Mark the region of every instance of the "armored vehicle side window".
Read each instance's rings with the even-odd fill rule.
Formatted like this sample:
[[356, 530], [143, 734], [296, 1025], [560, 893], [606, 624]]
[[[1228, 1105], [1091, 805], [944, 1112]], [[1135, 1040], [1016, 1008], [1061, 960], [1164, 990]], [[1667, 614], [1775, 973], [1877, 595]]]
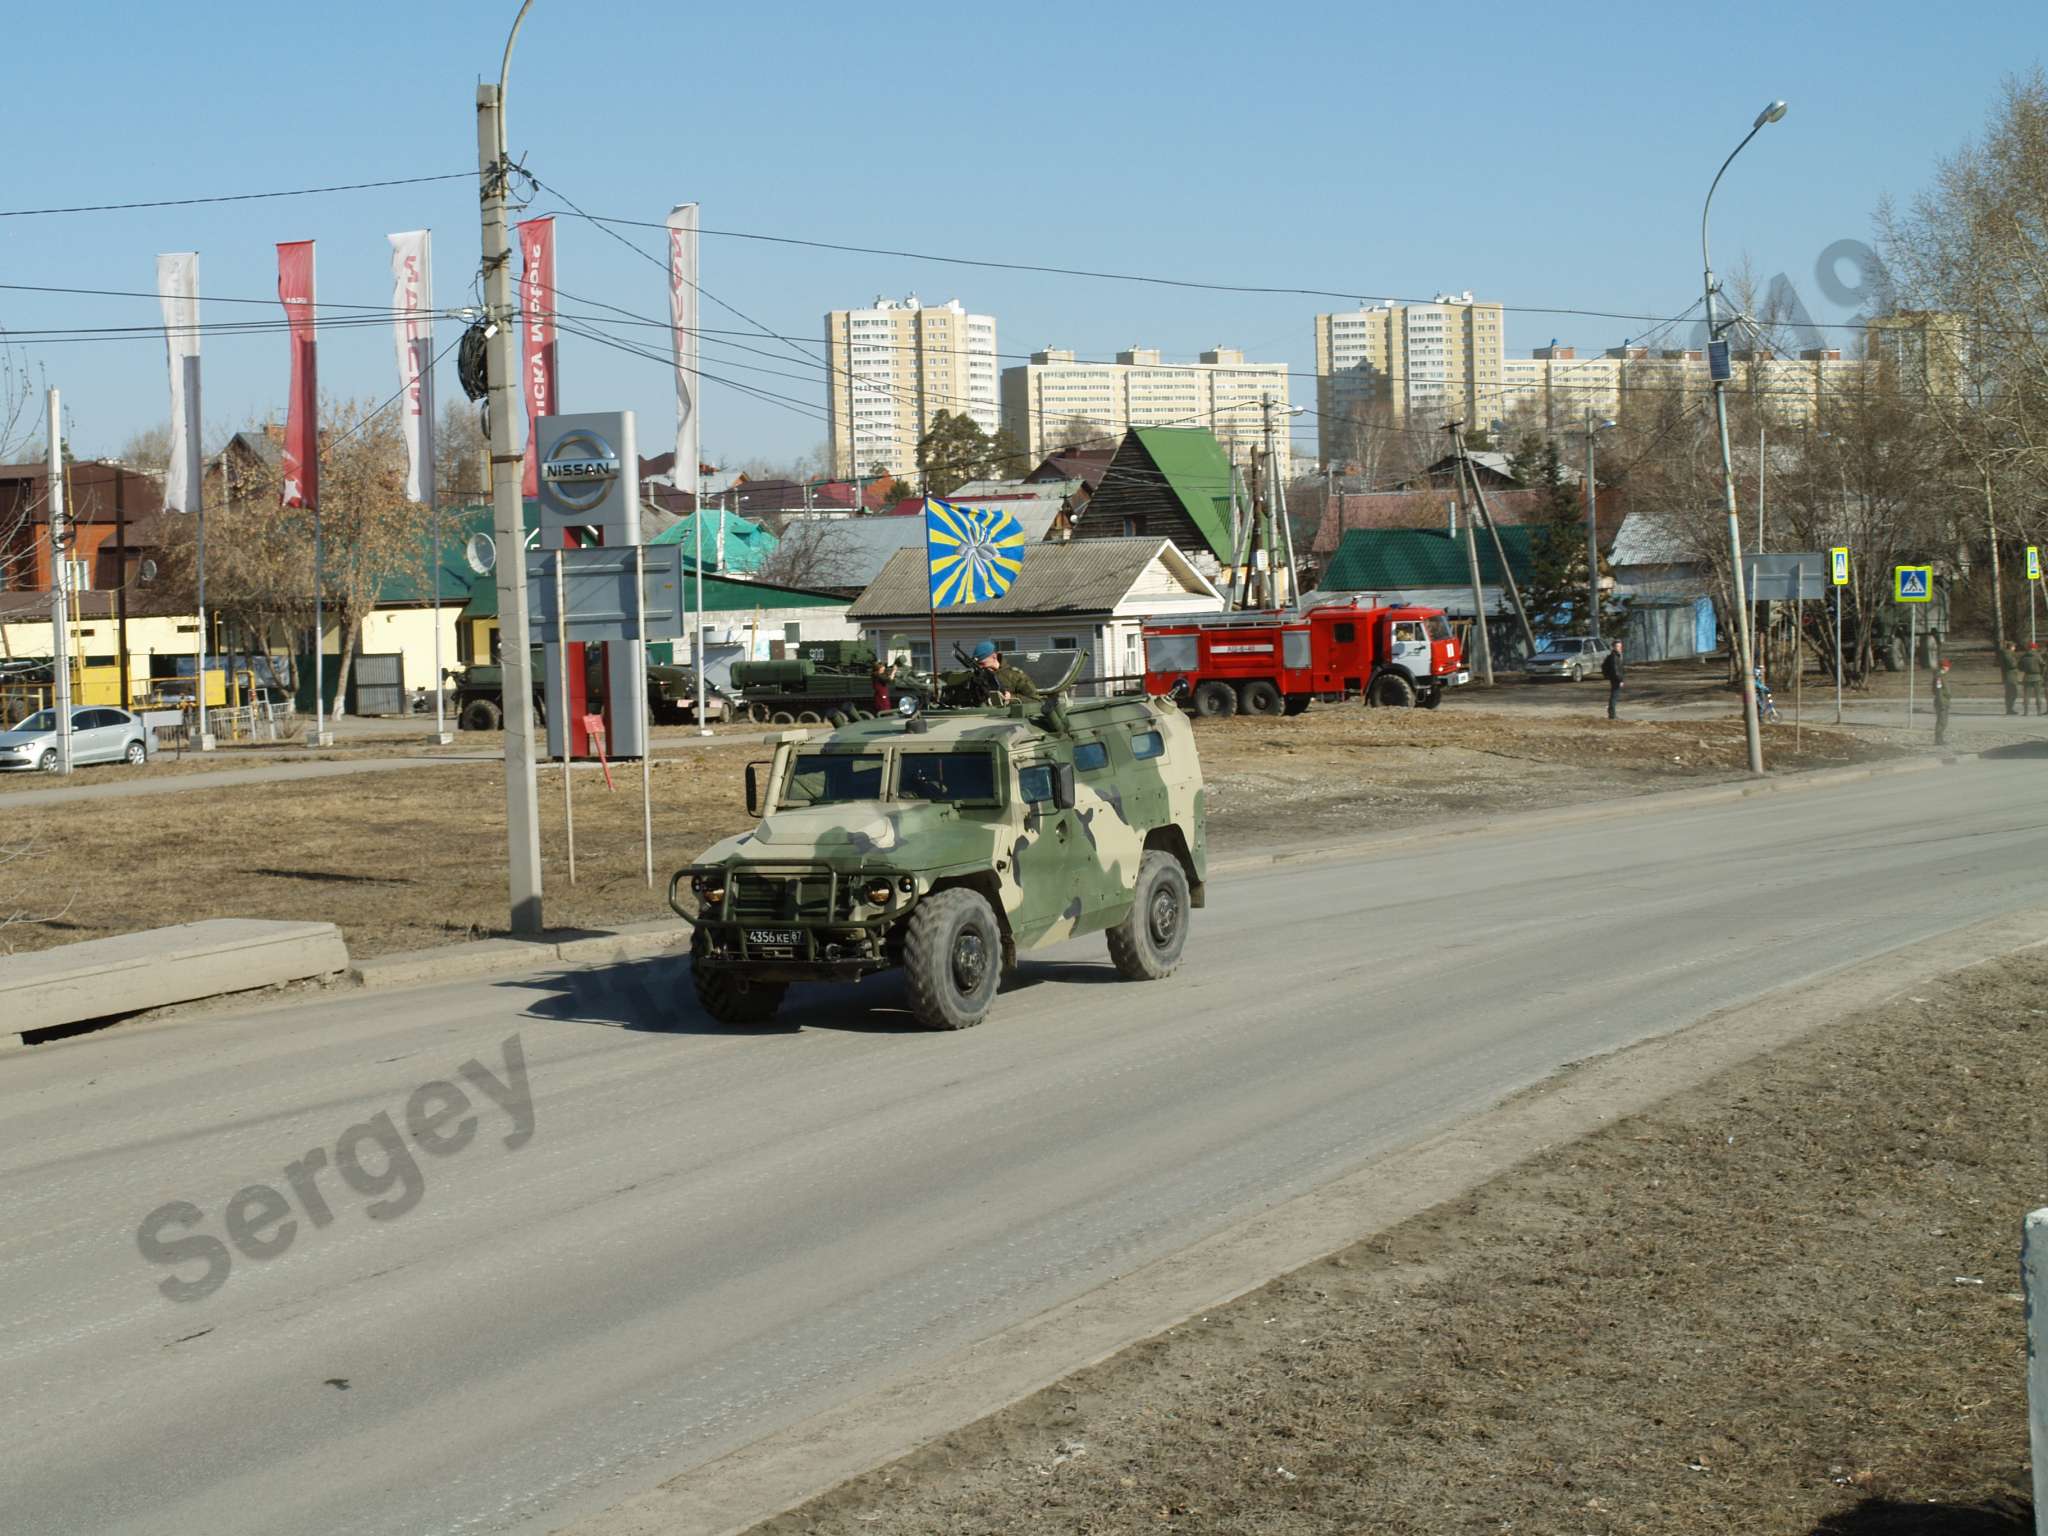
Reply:
[[1131, 742], [1132, 757], [1136, 760], [1144, 760], [1158, 757], [1164, 753], [1162, 734], [1155, 729], [1132, 735]]
[[1053, 798], [1053, 770], [1050, 765], [1040, 764], [1021, 768], [1019, 778], [1020, 794], [1027, 803], [1037, 805], [1049, 803]]
[[1075, 771], [1085, 773], [1106, 767], [1108, 760], [1107, 747], [1103, 742], [1091, 740], [1078, 743], [1074, 750]]
[[804, 754], [794, 759], [780, 802], [786, 806], [817, 805], [881, 798], [885, 758], [879, 754]]
[[904, 753], [899, 759], [898, 795], [905, 798], [952, 803], [976, 802], [991, 803], [997, 800], [993, 758], [988, 752], [940, 753], [939, 752]]

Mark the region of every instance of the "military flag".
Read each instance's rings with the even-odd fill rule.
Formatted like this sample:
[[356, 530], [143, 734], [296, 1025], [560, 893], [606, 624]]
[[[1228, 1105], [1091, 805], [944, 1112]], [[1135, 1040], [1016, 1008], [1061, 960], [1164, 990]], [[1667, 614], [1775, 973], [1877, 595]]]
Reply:
[[957, 505], [927, 496], [925, 503], [925, 525], [929, 574], [929, 592], [932, 609], [990, 601], [1007, 592], [1021, 568], [1028, 537], [1013, 517], [1000, 509]]

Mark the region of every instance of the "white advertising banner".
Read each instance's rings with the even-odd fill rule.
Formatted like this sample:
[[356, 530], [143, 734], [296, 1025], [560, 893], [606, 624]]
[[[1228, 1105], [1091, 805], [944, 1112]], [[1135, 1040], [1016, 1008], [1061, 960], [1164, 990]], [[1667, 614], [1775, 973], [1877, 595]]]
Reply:
[[674, 208], [666, 220], [669, 238], [669, 293], [677, 402], [674, 484], [690, 493], [692, 512], [696, 512], [700, 480], [699, 419], [697, 405], [699, 386], [698, 224], [699, 204], [687, 203]]
[[401, 416], [409, 463], [405, 494], [408, 500], [431, 506], [435, 495], [435, 459], [433, 381], [433, 326], [431, 284], [431, 234], [426, 230], [389, 234], [393, 288], [394, 332], [402, 401]]
[[169, 452], [162, 505], [168, 511], [193, 514], [201, 510], [203, 472], [199, 313], [196, 253], [161, 253], [157, 259], [157, 281], [166, 339], [170, 390]]

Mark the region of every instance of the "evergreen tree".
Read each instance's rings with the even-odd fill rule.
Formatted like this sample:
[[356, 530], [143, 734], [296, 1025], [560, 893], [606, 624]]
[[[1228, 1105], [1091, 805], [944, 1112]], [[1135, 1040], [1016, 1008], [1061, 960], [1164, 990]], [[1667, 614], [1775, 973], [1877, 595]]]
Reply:
[[[1523, 437], [1510, 457], [1510, 471], [1522, 486], [1540, 493], [1538, 505], [1529, 521], [1536, 528], [1531, 543], [1531, 575], [1523, 594], [1532, 627], [1542, 634], [1587, 633], [1587, 557], [1583, 488], [1567, 483], [1555, 444], [1531, 434]], [[1621, 607], [1603, 593], [1601, 608], [1601, 634], [1611, 637], [1619, 634], [1624, 615]], [[1608, 574], [1604, 557], [1601, 574]]]

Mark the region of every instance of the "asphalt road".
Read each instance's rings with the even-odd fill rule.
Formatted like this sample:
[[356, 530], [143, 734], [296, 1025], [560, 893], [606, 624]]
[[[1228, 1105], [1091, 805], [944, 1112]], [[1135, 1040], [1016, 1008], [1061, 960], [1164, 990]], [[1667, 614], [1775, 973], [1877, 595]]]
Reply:
[[[2048, 765], [2026, 760], [1972, 764], [1812, 793], [1436, 841], [1385, 854], [1219, 878], [1187, 966], [1165, 984], [1118, 983], [1095, 939], [1038, 958], [983, 1028], [953, 1037], [906, 1030], [893, 982], [796, 994], [779, 1028], [717, 1031], [693, 1013], [679, 961], [337, 1000], [136, 1027], [0, 1058], [0, 1526], [32, 1532], [543, 1532], [861, 1392], [1477, 1110], [1563, 1064], [1961, 924], [2048, 901]], [[178, 1200], [197, 1209], [158, 1238], [211, 1239], [218, 1254], [152, 1264], [137, 1245], [144, 1218]], [[409, 1101], [430, 1136], [467, 1144], [391, 1162], [376, 1115], [406, 1126]], [[283, 1250], [260, 1262], [222, 1244], [232, 1196], [263, 1184], [233, 1212], [244, 1242]], [[174, 1302], [159, 1283], [211, 1276], [210, 1294]]]

